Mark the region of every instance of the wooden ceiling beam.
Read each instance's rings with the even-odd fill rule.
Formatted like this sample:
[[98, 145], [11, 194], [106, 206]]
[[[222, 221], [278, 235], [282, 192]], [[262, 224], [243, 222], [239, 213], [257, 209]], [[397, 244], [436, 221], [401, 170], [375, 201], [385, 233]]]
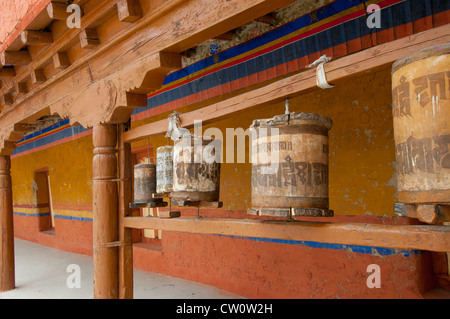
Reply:
[[35, 84], [40, 84], [44, 83], [47, 79], [42, 69], [36, 69], [38, 70], [33, 70], [30, 75], [32, 84], [37, 85]]
[[26, 82], [23, 82], [19, 83], [15, 83], [15, 91], [17, 95], [17, 96], [21, 96], [28, 93], [29, 91], [28, 87]]
[[10, 93], [6, 93], [0, 97], [0, 103], [5, 106], [9, 106], [13, 104], [14, 102], [14, 98], [12, 94]]
[[122, 22], [126, 22], [131, 23], [136, 21], [143, 17], [143, 14], [142, 9], [138, 0], [119, 0], [117, 4], [118, 14], [119, 20]]
[[51, 32], [49, 32], [29, 31], [25, 30], [26, 31], [21, 32], [21, 40], [23, 45], [51, 45], [53, 42], [53, 37]]
[[66, 52], [58, 52], [54, 55], [53, 56], [53, 62], [55, 69], [59, 70], [64, 69], [70, 66], [70, 61], [68, 56]]
[[80, 36], [80, 43], [82, 48], [87, 49], [93, 49], [99, 45], [100, 43], [97, 31], [94, 27], [94, 29], [85, 29], [81, 31]]
[[[64, 3], [50, 2], [47, 6], [47, 12], [50, 19], [57, 20], [67, 20], [72, 14], [71, 10], [67, 11], [69, 5]], [[83, 14], [82, 9], [80, 12], [82, 16]]]
[[219, 40], [230, 41], [234, 38], [235, 34], [236, 33], [231, 32], [231, 31], [224, 33], [218, 36], [215, 36], [214, 39]]
[[15, 51], [11, 52], [5, 51], [1, 53], [0, 58], [0, 63], [2, 67], [6, 66], [23, 65], [28, 65], [31, 61], [31, 57], [27, 50], [24, 50], [20, 51]]

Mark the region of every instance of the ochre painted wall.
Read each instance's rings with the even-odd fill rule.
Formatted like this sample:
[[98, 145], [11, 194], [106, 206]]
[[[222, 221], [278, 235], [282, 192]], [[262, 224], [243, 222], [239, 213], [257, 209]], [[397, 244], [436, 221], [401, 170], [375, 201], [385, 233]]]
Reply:
[[[45, 244], [79, 253], [90, 254], [92, 250], [92, 222], [88, 222], [92, 217], [92, 155], [93, 149], [91, 136], [90, 135], [44, 150], [13, 158], [12, 163], [13, 195], [15, 218], [15, 231], [17, 236], [25, 239], [32, 240]], [[55, 216], [55, 234], [48, 234], [40, 233], [35, 225], [39, 217], [29, 217], [30, 214], [42, 213], [42, 209], [36, 206], [36, 184], [34, 180], [34, 172], [47, 167], [49, 176], [52, 207], [52, 211]]]

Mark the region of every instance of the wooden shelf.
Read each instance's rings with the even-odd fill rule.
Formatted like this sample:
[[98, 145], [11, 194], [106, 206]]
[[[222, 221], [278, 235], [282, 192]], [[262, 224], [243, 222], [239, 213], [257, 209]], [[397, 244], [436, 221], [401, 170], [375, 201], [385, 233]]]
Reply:
[[382, 247], [396, 249], [408, 249], [446, 252], [450, 252], [450, 226], [408, 225], [401, 226], [376, 224], [354, 223], [307, 222], [299, 221], [270, 221], [243, 219], [187, 218], [167, 219], [152, 217], [125, 217], [124, 226], [128, 228], [143, 229], [156, 229], [170, 231], [203, 234], [215, 234], [248, 237], [267, 238], [300, 241], [311, 241], [325, 243], [368, 246], [373, 247]]

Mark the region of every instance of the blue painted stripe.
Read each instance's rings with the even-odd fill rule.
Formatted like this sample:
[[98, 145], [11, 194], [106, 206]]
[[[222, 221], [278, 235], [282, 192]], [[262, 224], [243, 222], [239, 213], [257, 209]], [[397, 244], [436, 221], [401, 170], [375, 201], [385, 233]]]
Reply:
[[[93, 219], [91, 218], [78, 217], [72, 216], [58, 215], [54, 215], [54, 218], [58, 219], [73, 220], [91, 222], [93, 222]], [[50, 216], [50, 213], [38, 213], [30, 214], [18, 212], [13, 212], [14, 215], [30, 217], [37, 217]]]
[[59, 215], [55, 215], [54, 218], [60, 219], [71, 220], [84, 221], [89, 222], [93, 222], [93, 219], [91, 218], [78, 217], [72, 216]]
[[273, 243], [295, 245], [299, 245], [313, 248], [326, 249], [330, 249], [348, 251], [360, 253], [365, 254], [385, 256], [394, 255], [401, 255], [407, 257], [420, 254], [420, 250], [409, 250], [395, 249], [379, 247], [375, 247], [352, 245], [337, 244], [327, 243], [323, 243], [311, 241], [303, 241], [287, 240], [266, 238], [222, 235], [219, 234], [215, 236], [232, 238], [237, 239], [243, 239], [250, 240], [258, 242], [268, 242]]
[[36, 213], [30, 214], [19, 212], [13, 212], [14, 215], [23, 216], [31, 217], [35, 217], [50, 216], [50, 214], [48, 213]]
[[[32, 150], [37, 148], [43, 146], [53, 143], [65, 138], [74, 136], [75, 135], [89, 130], [81, 126], [72, 126], [58, 132], [42, 137], [30, 142], [18, 146], [16, 150], [14, 150], [13, 155], [16, 155], [26, 151]], [[66, 120], [62, 120], [62, 121], [46, 129], [39, 132], [34, 133], [24, 138], [17, 143], [19, 144], [32, 138], [38, 137], [50, 131], [67, 124]]]
[[65, 125], [70, 123], [70, 120], [68, 119], [64, 120], [62, 120], [55, 124], [51, 126], [44, 129], [42, 129], [34, 133], [30, 134], [25, 137], [20, 141], [18, 143], [34, 138], [38, 136], [46, 133]]

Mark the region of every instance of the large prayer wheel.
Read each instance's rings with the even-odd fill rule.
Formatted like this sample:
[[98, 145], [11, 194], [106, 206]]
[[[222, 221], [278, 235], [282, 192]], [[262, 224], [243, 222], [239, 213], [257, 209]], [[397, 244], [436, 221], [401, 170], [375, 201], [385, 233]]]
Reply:
[[422, 50], [407, 56], [393, 63], [392, 73], [393, 121], [398, 180], [398, 198], [400, 203], [450, 203], [450, 198], [450, 42]]
[[322, 115], [306, 113], [289, 113], [269, 119], [255, 120], [251, 127], [255, 135], [252, 139], [252, 209], [249, 214], [284, 216], [331, 216], [333, 212], [328, 210], [329, 206], [328, 191], [328, 132], [332, 125], [332, 120]]

